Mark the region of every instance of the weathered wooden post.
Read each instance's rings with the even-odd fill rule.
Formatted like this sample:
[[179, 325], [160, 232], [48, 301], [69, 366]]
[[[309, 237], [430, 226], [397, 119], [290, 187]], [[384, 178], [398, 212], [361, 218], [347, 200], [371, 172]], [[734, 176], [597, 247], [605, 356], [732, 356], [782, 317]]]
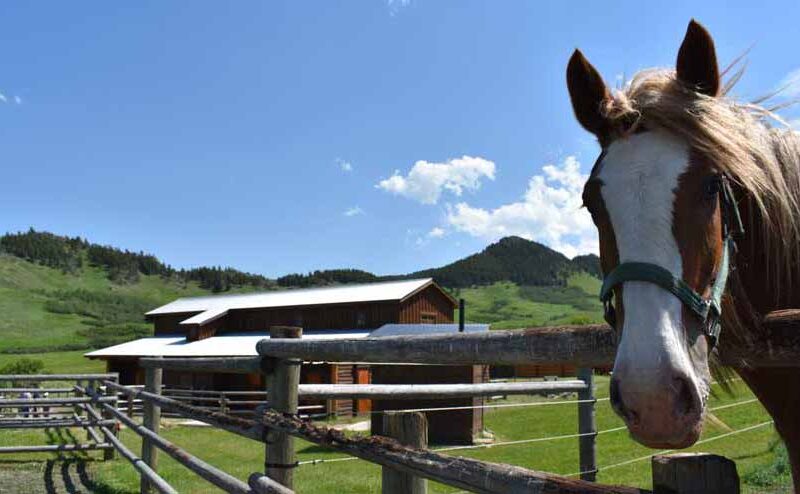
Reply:
[[[302, 360], [298, 359], [276, 359], [268, 358], [264, 363], [264, 368], [267, 372], [266, 381], [269, 407], [283, 413], [297, 414], [298, 408], [298, 390]], [[297, 465], [295, 458], [294, 438], [285, 433], [270, 430], [267, 435], [265, 474], [286, 487], [293, 489], [293, 475], [294, 469]], [[302, 327], [275, 326], [270, 328], [270, 339], [279, 338], [302, 338]]]
[[[385, 412], [383, 419], [383, 434], [394, 439], [405, 445], [421, 448], [427, 448], [428, 438], [428, 426], [426, 416], [419, 412]], [[406, 473], [402, 473], [387, 467], [382, 467], [382, 494], [427, 494], [427, 480], [421, 477], [417, 477]]]
[[[143, 426], [157, 434], [160, 427], [161, 407], [150, 401], [143, 401]], [[145, 370], [145, 391], [155, 394], [161, 395], [163, 375], [163, 369], [154, 367], [147, 367]], [[141, 459], [155, 472], [157, 472], [158, 459], [156, 446], [149, 439], [142, 437], [142, 452]], [[153, 487], [147, 478], [142, 475], [140, 485], [140, 490], [141, 494], [147, 494], [153, 491]]]
[[228, 412], [228, 399], [224, 391], [220, 393], [219, 403], [220, 413], [225, 414], [229, 413]]
[[578, 434], [584, 434], [579, 437], [579, 449], [580, 479], [592, 482], [596, 481], [597, 466], [596, 461], [596, 442], [597, 434], [595, 414], [596, 399], [594, 393], [593, 368], [579, 368], [577, 372], [578, 378], [586, 384], [586, 389], [578, 391], [578, 399], [583, 402], [578, 404]]
[[[117, 408], [118, 404], [116, 397], [117, 396], [116, 392], [112, 390], [110, 386], [105, 386], [105, 396], [114, 396], [114, 401], [109, 404], [115, 408]], [[116, 449], [112, 448], [104, 450], [103, 454], [104, 460], [113, 460], [115, 457]], [[112, 413], [104, 409], [101, 416], [105, 419], [113, 419], [115, 418]], [[119, 428], [115, 426], [111, 429], [114, 436], [119, 437]], [[117, 374], [109, 380], [117, 383], [119, 379], [118, 374]]]
[[736, 465], [733, 461], [722, 456], [705, 453], [676, 453], [665, 455], [655, 455], [652, 459], [652, 474], [654, 494], [738, 494], [740, 490], [739, 476], [736, 469]]

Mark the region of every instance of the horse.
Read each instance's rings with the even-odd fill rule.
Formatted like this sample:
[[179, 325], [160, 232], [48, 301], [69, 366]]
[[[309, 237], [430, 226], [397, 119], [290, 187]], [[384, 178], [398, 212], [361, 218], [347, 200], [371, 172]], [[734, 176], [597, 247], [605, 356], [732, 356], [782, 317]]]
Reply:
[[602, 150], [583, 188], [583, 202], [598, 230], [600, 259], [604, 280], [601, 292], [606, 319], [619, 337], [610, 386], [610, 402], [635, 440], [651, 448], [687, 448], [696, 442], [701, 433], [713, 376], [729, 376], [735, 370], [767, 410], [788, 450], [796, 492], [800, 487], [800, 368], [751, 368], [741, 361], [721, 365], [719, 356], [735, 348], [741, 350], [764, 335], [763, 315], [780, 309], [800, 306], [800, 138], [767, 107], [738, 101], [727, 95], [742, 71], [723, 83], [712, 36], [702, 25], [692, 19], [678, 52], [675, 68], [647, 69], [638, 73], [622, 88], [612, 91], [580, 51], [576, 49], [567, 65], [566, 80], [575, 116], [582, 127], [596, 136]]

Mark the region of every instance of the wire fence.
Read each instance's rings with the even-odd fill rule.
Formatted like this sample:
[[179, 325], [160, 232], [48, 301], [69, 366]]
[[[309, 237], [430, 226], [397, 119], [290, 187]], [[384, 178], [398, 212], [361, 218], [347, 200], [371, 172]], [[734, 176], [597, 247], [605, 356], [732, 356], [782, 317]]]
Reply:
[[[579, 438], [592, 435], [601, 435], [626, 430], [627, 426], [620, 426], [595, 432], [570, 434], [549, 436], [481, 444], [432, 448], [433, 451], [442, 452], [482, 449], [507, 446]], [[356, 457], [326, 458], [298, 461], [298, 466], [361, 460]], [[759, 401], [753, 398], [709, 408], [708, 412], [712, 412], [753, 403]], [[702, 444], [718, 438], [726, 437], [735, 433], [748, 431], [756, 427], [763, 427], [766, 423], [737, 431], [733, 431], [694, 443]], [[535, 405], [548, 404], [581, 403], [589, 402], [595, 400], [572, 400], [568, 401], [546, 402], [534, 402]], [[598, 468], [598, 470], [613, 468], [649, 458], [652, 454], [645, 457], [629, 460], [620, 464]], [[429, 411], [429, 409], [410, 409], [401, 411]], [[567, 476], [576, 476], [586, 472], [577, 472]], [[665, 454], [674, 450], [665, 451], [654, 454]], [[607, 401], [609, 398], [601, 398], [596, 401]], [[523, 403], [522, 405], [532, 405]]]
[[[705, 444], [724, 438], [758, 429], [774, 423], [774, 421], [770, 420], [761, 423], [728, 432], [702, 440], [696, 442], [694, 446]], [[656, 455], [660, 455], [672, 453], [678, 450], [674, 449], [667, 450], [663, 450], [643, 456], [613, 464], [596, 468], [598, 472], [616, 468], [627, 465], [647, 460]], [[577, 476], [584, 472], [577, 472], [565, 475], [569, 477]]]

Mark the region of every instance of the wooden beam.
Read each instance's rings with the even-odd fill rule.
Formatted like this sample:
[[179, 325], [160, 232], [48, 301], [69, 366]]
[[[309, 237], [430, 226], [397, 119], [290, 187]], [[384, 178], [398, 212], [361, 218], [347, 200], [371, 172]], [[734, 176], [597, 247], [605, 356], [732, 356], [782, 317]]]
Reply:
[[[122, 442], [114, 433], [106, 427], [101, 427], [100, 430], [107, 439], [122, 456], [127, 459], [140, 474], [141, 479], [148, 478], [148, 484], [162, 494], [177, 494], [177, 491], [171, 486], [154, 470], [128, 448]], [[96, 419], [100, 419], [100, 414], [90, 406], [86, 408], [88, 414]], [[109, 406], [105, 404], [101, 406]]]
[[542, 393], [578, 392], [586, 389], [586, 385], [583, 381], [575, 380], [566, 380], [562, 381], [501, 383], [462, 384], [432, 384], [428, 385], [420, 384], [405, 385], [385, 384], [300, 384], [299, 389], [299, 397], [310, 399], [354, 399], [361, 398], [402, 400], [407, 399], [426, 399], [472, 397], [503, 395], [526, 395]]
[[[568, 364], [580, 367], [605, 367], [613, 365], [616, 348], [616, 334], [606, 325], [548, 327], [516, 330], [500, 330], [478, 333], [466, 333], [331, 340], [261, 340], [256, 346], [260, 355], [281, 358], [298, 358], [309, 361], [462, 365], [487, 364], [498, 365], [551, 364]], [[752, 346], [729, 347], [725, 345], [725, 330], [721, 335], [720, 358], [723, 364], [734, 366], [748, 365], [752, 367], [800, 367], [800, 309], [771, 312], [763, 320], [762, 334], [756, 336]]]
[[293, 490], [289, 489], [275, 481], [265, 475], [258, 473], [252, 473], [248, 479], [248, 483], [252, 490], [257, 494], [296, 494]]
[[720, 358], [723, 364], [735, 367], [743, 366], [756, 367], [795, 367], [800, 366], [800, 309], [774, 311], [765, 316], [761, 333], [756, 336], [752, 346], [725, 346], [725, 328], [720, 335]]
[[[66, 397], [62, 398], [54, 397], [52, 398], [41, 398], [19, 399], [6, 399], [0, 400], [0, 408], [23, 407], [29, 406], [32, 407], [36, 407], [44, 405], [51, 406], [55, 406], [64, 405], [62, 406], [90, 403], [92, 398], [84, 397]], [[112, 402], [117, 399], [114, 397], [103, 397], [100, 401], [107, 402]]]
[[613, 362], [615, 347], [615, 335], [606, 325], [589, 325], [472, 333], [459, 333], [332, 340], [304, 340], [294, 341], [267, 339], [259, 341], [256, 348], [261, 355], [282, 358], [297, 358], [313, 361], [380, 363], [405, 363], [459, 365], [487, 364], [502, 365], [535, 364], [561, 362], [586, 367], [601, 367]]
[[131, 430], [163, 451], [179, 463], [205, 480], [228, 493], [243, 494], [251, 494], [251, 490], [247, 484], [206, 462], [198, 458], [152, 431], [138, 424], [121, 412], [107, 404], [101, 404], [102, 409], [112, 414]]
[[163, 410], [174, 413], [182, 417], [193, 419], [207, 423], [216, 427], [263, 443], [266, 433], [266, 428], [261, 424], [253, 421], [230, 416], [192, 406], [163, 396], [147, 392], [141, 389], [132, 389], [115, 383], [108, 382], [104, 383], [116, 391], [131, 397], [156, 404]]
[[46, 452], [65, 452], [78, 451], [103, 450], [112, 449], [115, 447], [109, 443], [101, 442], [102, 443], [76, 444], [63, 444], [49, 445], [27, 446], [4, 446], [0, 447], [0, 454], [9, 453], [23, 453]]
[[91, 380], [118, 380], [118, 373], [97, 373], [95, 374], [48, 374], [28, 375], [24, 374], [20, 375], [0, 375], [0, 382], [11, 381], [42, 382], [45, 381], [68, 381]]
[[261, 357], [191, 357], [169, 358], [158, 358], [144, 357], [139, 359], [139, 366], [146, 368], [159, 368], [168, 370], [224, 373], [261, 373]]
[[33, 429], [56, 428], [79, 428], [105, 426], [112, 426], [117, 422], [113, 420], [103, 420], [99, 421], [93, 420], [82, 420], [78, 421], [71, 419], [47, 420], [35, 420], [21, 419], [18, 421], [6, 421], [0, 422], [0, 430], [13, 429]]

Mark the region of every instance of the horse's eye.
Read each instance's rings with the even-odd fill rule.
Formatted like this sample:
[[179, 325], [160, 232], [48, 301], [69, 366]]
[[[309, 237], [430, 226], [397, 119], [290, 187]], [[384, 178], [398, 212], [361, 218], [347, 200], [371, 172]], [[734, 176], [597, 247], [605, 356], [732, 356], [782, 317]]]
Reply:
[[705, 180], [704, 187], [704, 195], [706, 199], [714, 199], [719, 193], [721, 189], [721, 181], [720, 177], [715, 175]]

